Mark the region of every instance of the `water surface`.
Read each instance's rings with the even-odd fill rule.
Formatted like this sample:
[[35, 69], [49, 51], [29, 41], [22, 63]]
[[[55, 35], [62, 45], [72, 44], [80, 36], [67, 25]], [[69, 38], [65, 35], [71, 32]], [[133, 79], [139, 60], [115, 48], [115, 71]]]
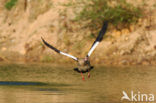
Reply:
[[99, 102], [106, 103], [117, 103], [121, 102], [121, 97], [123, 96], [122, 91], [127, 91], [125, 92], [130, 93], [131, 91], [149, 94], [151, 93], [156, 94], [156, 68], [152, 66], [148, 66], [144, 67], [143, 66], [131, 67], [112, 67], [96, 66], [91, 73], [91, 77], [87, 79], [87, 73], [85, 76], [85, 81], [82, 82], [81, 75], [77, 73], [72, 70], [73, 67], [67, 66], [61, 66], [46, 64], [0, 64], [0, 103], [66, 103], [71, 103], [75, 102], [80, 103], [95, 103]]

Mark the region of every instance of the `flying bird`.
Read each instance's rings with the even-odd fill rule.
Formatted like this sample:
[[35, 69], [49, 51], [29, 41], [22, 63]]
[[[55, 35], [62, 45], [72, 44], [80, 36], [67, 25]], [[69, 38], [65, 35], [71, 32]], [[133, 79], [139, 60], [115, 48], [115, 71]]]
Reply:
[[42, 40], [45, 45], [50, 48], [56, 52], [60, 54], [71, 58], [77, 62], [77, 67], [73, 69], [75, 70], [73, 71], [78, 71], [76, 72], [81, 73], [82, 79], [83, 81], [84, 79], [83, 73], [87, 73], [88, 71], [88, 78], [90, 78], [90, 72], [93, 68], [93, 66], [91, 66], [89, 58], [90, 57], [92, 53], [98, 45], [102, 40], [105, 33], [107, 29], [108, 23], [106, 20], [103, 24], [103, 25], [99, 33], [99, 34], [94, 42], [91, 47], [88, 53], [85, 57], [86, 58], [78, 58], [69, 54], [63, 52], [57, 49], [53, 46], [48, 43], [41, 37]]

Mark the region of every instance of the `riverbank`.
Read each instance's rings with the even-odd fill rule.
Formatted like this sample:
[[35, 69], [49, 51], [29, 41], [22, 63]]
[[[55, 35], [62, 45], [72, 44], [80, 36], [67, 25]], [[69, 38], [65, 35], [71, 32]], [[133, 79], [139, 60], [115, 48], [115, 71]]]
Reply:
[[[68, 8], [61, 5], [67, 1], [65, 0], [63, 1], [59, 1], [51, 3], [42, 1], [42, 5], [36, 2], [30, 2], [26, 10], [22, 7], [22, 1], [18, 2], [17, 6], [10, 11], [8, 11], [2, 6], [6, 3], [3, 1], [0, 5], [0, 9], [2, 12], [0, 15], [0, 61], [7, 62], [7, 61], [12, 62], [41, 62], [48, 63], [46, 62], [55, 63], [65, 63], [69, 64], [73, 61], [68, 58], [60, 56], [52, 51], [48, 48], [44, 46], [41, 40], [41, 36], [48, 42], [59, 49], [63, 51], [71, 54], [77, 57], [83, 57], [86, 55], [96, 37], [91, 36], [91, 31], [87, 28], [81, 28], [85, 23], [79, 24], [73, 21], [74, 15], [72, 9], [68, 7]], [[156, 65], [156, 13], [154, 12], [156, 8], [153, 5], [154, 0], [149, 0], [146, 4], [146, 14], [147, 16], [139, 20], [139, 22], [135, 25], [131, 25], [130, 28], [124, 28], [120, 30], [112, 29], [110, 25], [104, 39], [92, 54], [90, 59], [93, 64], [116, 65]], [[39, 8], [32, 8], [36, 6]]]

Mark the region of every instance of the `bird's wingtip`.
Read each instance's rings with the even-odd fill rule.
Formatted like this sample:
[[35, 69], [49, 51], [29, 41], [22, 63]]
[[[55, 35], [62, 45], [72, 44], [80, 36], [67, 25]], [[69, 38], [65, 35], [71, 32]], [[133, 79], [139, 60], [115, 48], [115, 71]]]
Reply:
[[41, 38], [44, 43], [45, 41], [41, 35]]
[[103, 21], [103, 25], [108, 25], [108, 20], [104, 20], [106, 21]]
[[43, 39], [43, 37], [41, 36], [42, 41]]

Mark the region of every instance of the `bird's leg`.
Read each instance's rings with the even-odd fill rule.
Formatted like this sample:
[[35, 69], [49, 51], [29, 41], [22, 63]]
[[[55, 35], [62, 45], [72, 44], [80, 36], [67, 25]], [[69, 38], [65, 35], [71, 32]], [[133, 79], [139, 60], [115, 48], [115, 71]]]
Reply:
[[90, 78], [90, 72], [88, 72], [88, 78]]
[[82, 72], [81, 71], [82, 80], [85, 80]]

